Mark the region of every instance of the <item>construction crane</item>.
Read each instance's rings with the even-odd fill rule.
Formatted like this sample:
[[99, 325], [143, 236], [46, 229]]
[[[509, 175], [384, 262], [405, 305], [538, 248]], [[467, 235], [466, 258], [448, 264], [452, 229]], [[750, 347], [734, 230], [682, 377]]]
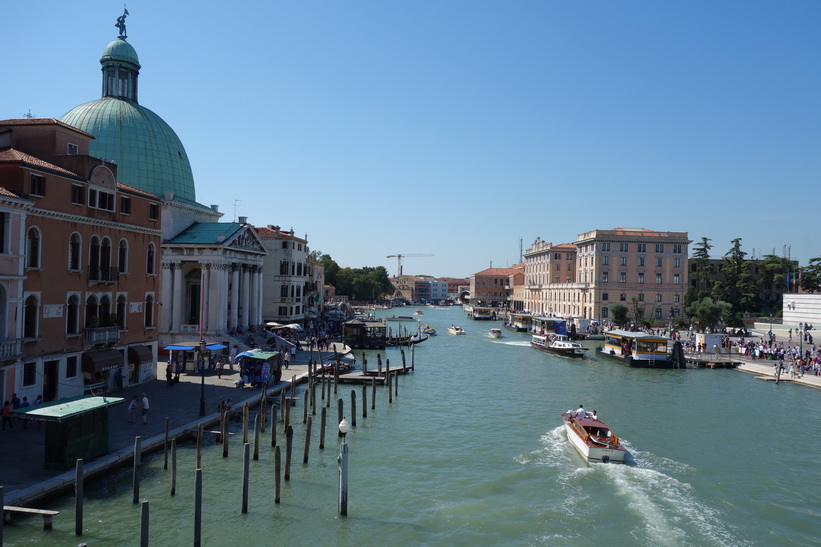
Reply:
[[405, 253], [403, 254], [387, 255], [387, 258], [397, 258], [397, 262], [398, 266], [397, 270], [398, 272], [398, 276], [402, 276], [402, 262], [403, 258], [412, 257], [425, 257], [434, 256], [433, 254], [425, 253]]

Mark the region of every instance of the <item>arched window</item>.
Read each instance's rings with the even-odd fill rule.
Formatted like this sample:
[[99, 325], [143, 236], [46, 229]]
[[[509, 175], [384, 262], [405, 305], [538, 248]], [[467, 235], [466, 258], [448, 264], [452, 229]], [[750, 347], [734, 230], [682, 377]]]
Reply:
[[93, 236], [90, 240], [89, 261], [89, 279], [94, 280], [100, 280], [100, 244], [98, 236]]
[[152, 328], [154, 325], [154, 299], [152, 295], [146, 295], [144, 315], [145, 317], [145, 328]]
[[112, 281], [111, 268], [112, 251], [110, 239], [107, 237], [103, 237], [100, 248], [100, 265], [101, 275], [100, 279], [104, 281]]
[[123, 295], [119, 295], [117, 299], [117, 307], [116, 314], [117, 312], [118, 325], [121, 329], [125, 329], [126, 305], [126, 297]]
[[111, 305], [110, 296], [105, 295], [100, 298], [99, 314], [100, 320], [100, 326], [112, 326], [108, 321], [110, 317], [111, 313]]
[[121, 239], [119, 243], [118, 254], [118, 274], [126, 274], [128, 271], [128, 245], [126, 239]]
[[70, 235], [68, 254], [69, 259], [68, 268], [72, 271], [79, 271], [81, 268], [81, 255], [82, 243], [81, 236], [75, 232]]
[[35, 227], [31, 227], [27, 233], [26, 262], [26, 268], [40, 268], [40, 234], [39, 229]]
[[66, 334], [78, 334], [79, 330], [79, 297], [76, 295], [71, 295], [68, 300], [67, 304], [66, 323]]
[[37, 296], [33, 295], [26, 298], [24, 308], [24, 338], [36, 338], [38, 334], [38, 320], [39, 302]]
[[7, 331], [7, 314], [8, 298], [6, 288], [0, 284], [0, 337], [5, 338], [12, 338], [16, 335], [9, 336], [9, 333]]
[[90, 295], [86, 301], [86, 317], [85, 326], [89, 328], [99, 327], [99, 305], [96, 296]]
[[154, 275], [156, 270], [155, 265], [155, 248], [153, 242], [149, 244], [147, 249], [146, 264], [146, 273], [149, 275]]

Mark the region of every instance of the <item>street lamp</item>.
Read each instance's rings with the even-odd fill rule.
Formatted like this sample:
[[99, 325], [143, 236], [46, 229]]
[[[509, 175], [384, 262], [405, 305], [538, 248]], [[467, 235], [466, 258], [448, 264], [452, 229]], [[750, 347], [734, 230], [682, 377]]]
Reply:
[[204, 340], [200, 339], [200, 348], [199, 361], [198, 365], [200, 369], [201, 375], [201, 387], [200, 410], [200, 416], [203, 417], [206, 415], [205, 404], [205, 389], [204, 356], [205, 348], [206, 344]]
[[339, 476], [339, 489], [338, 510], [340, 515], [347, 515], [348, 476], [348, 446], [346, 442], [346, 435], [350, 427], [348, 421], [343, 417], [338, 427], [340, 435], [342, 436], [342, 443], [340, 449], [340, 454], [338, 458]]

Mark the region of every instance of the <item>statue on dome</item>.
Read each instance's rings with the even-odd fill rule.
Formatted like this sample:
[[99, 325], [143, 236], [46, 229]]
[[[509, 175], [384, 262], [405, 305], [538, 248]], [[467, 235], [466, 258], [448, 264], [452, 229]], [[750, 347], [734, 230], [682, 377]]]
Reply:
[[117, 18], [117, 22], [115, 25], [119, 30], [119, 35], [118, 37], [123, 39], [127, 38], [126, 32], [126, 28], [125, 19], [129, 14], [128, 10], [124, 8], [124, 13]]

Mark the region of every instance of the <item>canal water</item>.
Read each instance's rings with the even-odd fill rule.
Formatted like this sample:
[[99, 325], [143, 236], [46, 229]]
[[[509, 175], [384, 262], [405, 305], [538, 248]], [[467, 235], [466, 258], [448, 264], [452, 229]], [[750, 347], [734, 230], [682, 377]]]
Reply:
[[[820, 392], [810, 388], [759, 381], [749, 374], [728, 370], [634, 370], [592, 357], [581, 361], [545, 354], [529, 348], [527, 334], [505, 331], [502, 339], [489, 338], [488, 330], [499, 323], [470, 321], [459, 308], [423, 309], [421, 319], [440, 333], [416, 347], [416, 373], [400, 378], [398, 397], [389, 405], [385, 388], [377, 389], [376, 408], [348, 434], [350, 464], [348, 517], [337, 514], [337, 424], [329, 425], [325, 451], [318, 451], [318, 414], [314, 419], [310, 463], [302, 464], [305, 429], [297, 406], [291, 479], [283, 487], [281, 504], [274, 505], [273, 453], [267, 436], [258, 462], [252, 461], [249, 512], [241, 514], [241, 435], [233, 435], [229, 459], [210, 441], [203, 456], [204, 499], [203, 538], [204, 545], [379, 545], [402, 544], [443, 545], [496, 544], [535, 545], [689, 545], [820, 544], [821, 495], [815, 441], [821, 438]], [[70, 496], [48, 505], [61, 511], [51, 533], [40, 531], [40, 520], [25, 520], [5, 529], [6, 545], [136, 545], [139, 537], [139, 506], [131, 503], [131, 469], [124, 469], [110, 477], [86, 485], [83, 538], [74, 536], [73, 500]], [[194, 444], [183, 443], [179, 450], [177, 496], [169, 497], [170, 471], [162, 471], [162, 453], [144, 458], [141, 497], [150, 502], [150, 538], [153, 545], [192, 545], [193, 538]], [[609, 424], [629, 449], [629, 465], [587, 464], [566, 440], [559, 414], [582, 403]], [[360, 404], [362, 387], [340, 386], [347, 410], [353, 388]], [[394, 367], [402, 365], [399, 351], [382, 351]], [[448, 335], [448, 325], [464, 325], [467, 336]], [[336, 403], [329, 410], [329, 422], [336, 422]], [[375, 351], [368, 360], [375, 366]]]

